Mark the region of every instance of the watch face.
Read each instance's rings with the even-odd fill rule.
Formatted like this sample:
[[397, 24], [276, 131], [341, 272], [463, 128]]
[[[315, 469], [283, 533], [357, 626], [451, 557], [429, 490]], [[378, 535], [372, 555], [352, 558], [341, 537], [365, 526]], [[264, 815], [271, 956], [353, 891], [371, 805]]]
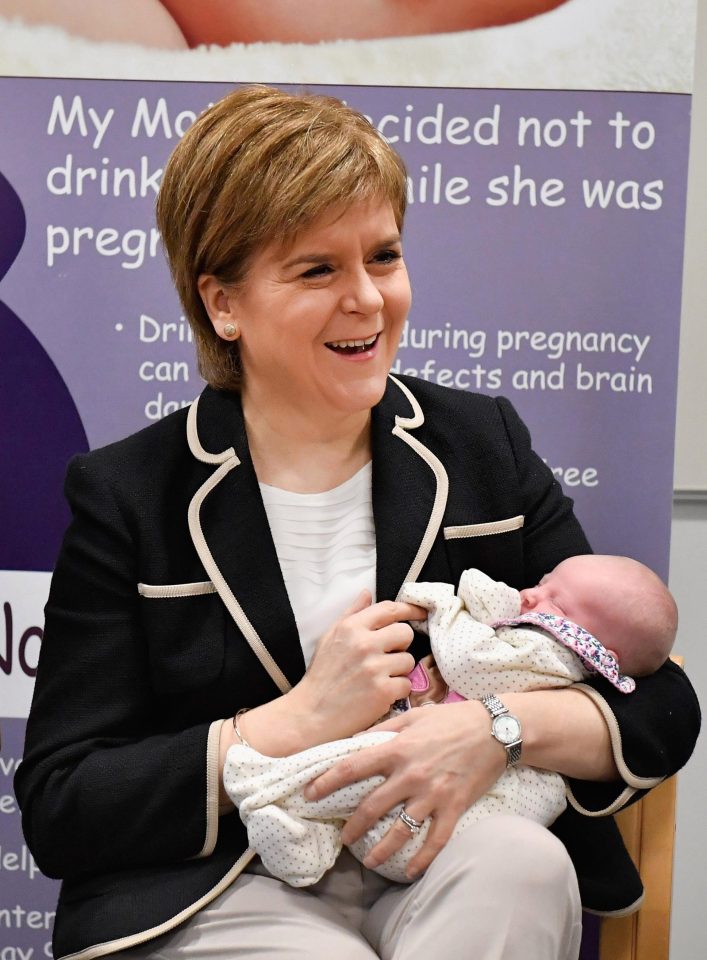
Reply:
[[502, 743], [506, 745], [511, 744], [519, 740], [521, 736], [521, 727], [517, 718], [511, 715], [504, 715], [494, 719], [493, 724], [493, 732], [495, 737]]

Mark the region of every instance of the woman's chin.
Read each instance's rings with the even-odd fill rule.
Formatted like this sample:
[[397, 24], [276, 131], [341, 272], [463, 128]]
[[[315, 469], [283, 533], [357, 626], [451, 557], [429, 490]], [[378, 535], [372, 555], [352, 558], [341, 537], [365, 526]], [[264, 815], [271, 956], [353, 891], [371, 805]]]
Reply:
[[346, 383], [340, 381], [336, 391], [336, 395], [333, 399], [335, 408], [343, 413], [352, 414], [368, 412], [380, 402], [385, 392], [387, 383], [387, 371], [385, 374], [366, 377]]

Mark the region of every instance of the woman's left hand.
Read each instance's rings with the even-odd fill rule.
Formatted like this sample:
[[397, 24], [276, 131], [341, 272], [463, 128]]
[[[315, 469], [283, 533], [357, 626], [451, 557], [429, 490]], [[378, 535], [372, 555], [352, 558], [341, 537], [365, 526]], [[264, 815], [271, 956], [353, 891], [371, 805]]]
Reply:
[[[477, 700], [457, 703], [418, 707], [370, 729], [374, 731], [394, 731], [399, 735], [380, 745], [363, 750], [341, 761], [312, 782], [305, 790], [306, 799], [318, 799], [345, 785], [376, 775], [385, 776], [385, 781], [369, 793], [346, 823], [342, 835], [343, 843], [350, 844], [357, 840], [387, 812], [402, 804], [409, 816], [419, 821], [431, 818], [430, 828], [423, 846], [409, 864], [408, 874], [411, 878], [423, 872], [448, 841], [461, 814], [496, 782], [505, 769], [505, 751], [490, 734], [490, 719], [487, 711]], [[403, 846], [411, 837], [410, 829], [399, 818], [395, 824], [367, 856], [363, 864], [374, 869]]]

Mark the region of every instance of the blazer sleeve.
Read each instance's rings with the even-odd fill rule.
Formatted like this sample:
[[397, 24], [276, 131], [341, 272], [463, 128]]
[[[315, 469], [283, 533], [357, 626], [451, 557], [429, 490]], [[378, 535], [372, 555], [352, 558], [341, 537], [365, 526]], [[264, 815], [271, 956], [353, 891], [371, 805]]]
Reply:
[[591, 697], [603, 716], [610, 732], [614, 758], [622, 780], [613, 784], [569, 780], [568, 785], [568, 800], [580, 812], [594, 817], [614, 813], [624, 806], [639, 799], [651, 788], [677, 772], [691, 756], [700, 728], [701, 716], [696, 694], [684, 671], [668, 660], [655, 674], [637, 680], [636, 690], [631, 694], [623, 694], [601, 677], [588, 680], [576, 687]]
[[[586, 815], [598, 816], [614, 813], [681, 768], [691, 756], [700, 728], [701, 714], [695, 691], [683, 670], [669, 661], [654, 674], [638, 680], [636, 690], [630, 695], [623, 694], [602, 677], [589, 679], [575, 687], [590, 697], [602, 713], [609, 730], [615, 762], [622, 779], [611, 784], [572, 780], [568, 781], [568, 796], [573, 806]], [[498, 403], [514, 454], [526, 520], [524, 528], [524, 564], [527, 585], [532, 585], [562, 560], [573, 555], [592, 551], [572, 510], [572, 501], [563, 495], [560, 485], [549, 469], [532, 450], [528, 431], [507, 399], [499, 398]]]
[[175, 732], [166, 730], [154, 708], [148, 664], [148, 645], [141, 629], [137, 606], [136, 545], [113, 493], [110, 480], [91, 455], [74, 459], [67, 474], [66, 493], [73, 512], [51, 585], [33, 702], [27, 726], [25, 754], [16, 776], [15, 789], [22, 812], [25, 838], [41, 870], [50, 877], [73, 878], [84, 874], [186, 859], [208, 853], [213, 848], [218, 814], [218, 774], [211, 771], [220, 722], [205, 723]]

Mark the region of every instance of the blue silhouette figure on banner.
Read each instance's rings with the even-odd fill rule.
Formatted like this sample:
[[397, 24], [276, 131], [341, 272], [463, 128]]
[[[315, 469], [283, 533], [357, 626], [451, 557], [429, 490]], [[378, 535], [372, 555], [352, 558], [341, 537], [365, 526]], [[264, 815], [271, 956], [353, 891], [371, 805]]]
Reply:
[[[88, 449], [86, 434], [71, 394], [51, 359], [35, 336], [4, 302], [0, 301], [0, 422], [0, 514], [3, 532], [0, 538], [0, 569], [39, 571], [52, 570], [63, 534], [69, 519], [69, 511], [63, 497], [63, 481], [68, 461], [72, 455]], [[20, 252], [25, 237], [26, 219], [20, 198], [7, 179], [0, 173], [0, 282]]]

